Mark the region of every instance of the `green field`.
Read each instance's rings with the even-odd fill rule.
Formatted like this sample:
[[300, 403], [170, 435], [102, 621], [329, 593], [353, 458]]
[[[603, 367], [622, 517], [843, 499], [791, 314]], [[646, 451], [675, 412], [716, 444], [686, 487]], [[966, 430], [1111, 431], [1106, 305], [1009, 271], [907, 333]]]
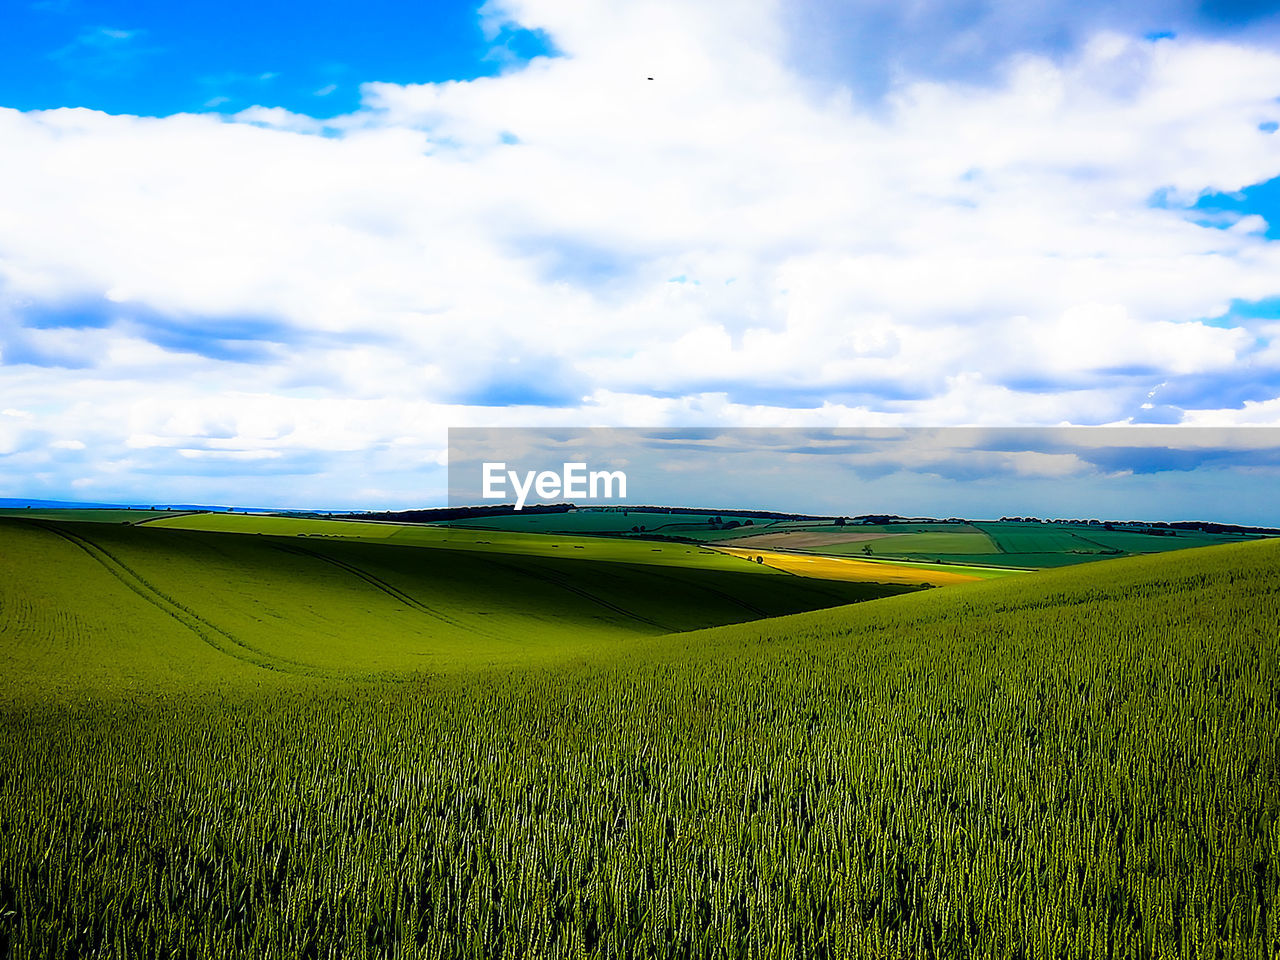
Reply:
[[643, 527], [645, 531], [678, 536], [711, 531], [710, 520], [716, 516], [726, 523], [751, 521], [751, 525], [768, 524], [769, 520], [726, 513], [689, 514], [636, 511], [580, 509], [561, 513], [520, 513], [503, 516], [472, 518], [447, 521], [450, 527], [501, 530], [516, 532], [584, 534], [623, 534], [633, 532], [633, 527]]
[[[853, 555], [864, 554], [863, 546], [869, 547], [871, 556], [925, 556], [963, 554], [974, 556], [999, 552], [988, 536], [980, 532], [921, 532], [887, 537], [864, 543], [852, 543], [830, 548], [830, 552], [839, 555]], [[991, 562], [1000, 563], [999, 558], [991, 557]]]
[[[756, 520], [752, 525], [716, 530], [695, 516], [583, 510], [561, 514], [521, 515], [436, 524], [401, 524], [352, 520], [311, 519], [228, 513], [177, 514], [112, 511], [71, 511], [80, 519], [116, 520], [185, 529], [300, 536], [363, 539], [430, 545], [449, 539], [455, 547], [545, 555], [564, 550], [581, 551], [584, 558], [685, 565], [719, 564], [726, 569], [734, 569], [710, 551], [659, 538], [668, 537], [719, 545], [788, 549], [820, 555], [912, 559], [956, 565], [998, 566], [1016, 569], [1051, 568], [1123, 556], [1238, 542], [1253, 537], [1179, 530], [1167, 535], [1153, 535], [1130, 529], [1105, 530], [1101, 525], [1022, 524], [1002, 521], [965, 523], [917, 522], [836, 525], [833, 521]], [[648, 516], [644, 537], [636, 537], [625, 522]], [[749, 539], [781, 533], [804, 535], [792, 545], [775, 537], [762, 542]], [[879, 539], [847, 541], [847, 537], [875, 533]]]
[[[997, 547], [1001, 555], [991, 561], [1012, 566], [1035, 567], [1051, 567], [1110, 558], [1118, 555], [1154, 553], [1236, 542], [1250, 538], [1232, 534], [1207, 534], [1194, 531], [1178, 530], [1171, 535], [1159, 536], [1121, 529], [1108, 531], [1101, 525], [1024, 524], [1003, 522], [980, 522], [973, 525], [988, 535]], [[977, 560], [976, 555], [950, 558], [960, 562]]]
[[[591, 561], [568, 549], [560, 558], [515, 549], [402, 545], [337, 538], [256, 536], [102, 524], [63, 524], [0, 520], [0, 616], [6, 643], [6, 681], [0, 697], [17, 695], [25, 688], [72, 694], [79, 687], [145, 689], [149, 683], [200, 685], [270, 672], [315, 677], [367, 676], [561, 660], [589, 654], [623, 640], [830, 606], [903, 592], [899, 586], [803, 579], [723, 555], [694, 553], [685, 563], [631, 562], [616, 548], [608, 561]], [[644, 547], [623, 541], [618, 548]], [[242, 518], [253, 526], [263, 518]]]
[[175, 516], [173, 511], [154, 511], [142, 509], [84, 508], [0, 508], [0, 518], [9, 517], [23, 519], [55, 519], [61, 521], [139, 523], [153, 519]]
[[838, 602], [832, 585], [775, 573], [496, 552], [496, 544], [435, 545], [310, 536], [235, 535], [158, 527], [0, 522], [0, 954], [18, 957], [787, 957], [944, 958], [1175, 957], [1275, 958], [1280, 931], [1280, 544], [1268, 541], [1092, 564], [761, 620], [759, 615]]
[[[400, 525], [357, 521], [304, 519], [232, 514], [199, 514], [156, 520], [147, 527], [213, 532], [294, 537], [310, 540], [362, 540], [389, 543], [408, 547], [437, 548], [500, 555], [539, 556], [663, 566], [676, 566], [742, 572], [744, 561], [690, 543], [597, 536], [577, 536], [478, 529], [436, 525]], [[755, 572], [775, 573], [765, 568]]]
[[212, 513], [192, 513], [176, 515], [161, 514], [147, 521], [150, 527], [292, 536], [309, 535], [366, 539], [384, 539], [406, 528], [402, 525], [373, 522], [284, 517], [256, 514]]
[[[815, 533], [831, 542], [796, 542], [795, 546], [780, 548], [831, 556], [913, 558], [952, 564], [983, 564], [1025, 569], [1058, 567], [1118, 557], [1240, 542], [1256, 537], [1236, 534], [1211, 534], [1185, 530], [1165, 531], [1158, 536], [1135, 529], [1106, 530], [1102, 525], [1072, 525], [978, 521], [964, 524], [933, 523], [851, 524], [845, 526], [786, 523], [757, 529], [736, 529], [700, 538], [712, 542], [751, 546], [751, 537], [776, 532]], [[878, 539], [841, 542], [850, 535], [876, 534]]]

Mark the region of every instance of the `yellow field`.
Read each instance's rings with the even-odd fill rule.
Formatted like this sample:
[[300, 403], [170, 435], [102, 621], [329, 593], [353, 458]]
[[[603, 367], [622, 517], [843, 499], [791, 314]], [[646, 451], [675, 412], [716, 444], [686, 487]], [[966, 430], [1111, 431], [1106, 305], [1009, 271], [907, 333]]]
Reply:
[[975, 581], [984, 578], [978, 575], [947, 570], [846, 558], [811, 556], [788, 553], [727, 547], [714, 547], [724, 553], [753, 561], [757, 557], [762, 557], [764, 564], [783, 571], [812, 578], [867, 582], [902, 584], [927, 584], [939, 586]]

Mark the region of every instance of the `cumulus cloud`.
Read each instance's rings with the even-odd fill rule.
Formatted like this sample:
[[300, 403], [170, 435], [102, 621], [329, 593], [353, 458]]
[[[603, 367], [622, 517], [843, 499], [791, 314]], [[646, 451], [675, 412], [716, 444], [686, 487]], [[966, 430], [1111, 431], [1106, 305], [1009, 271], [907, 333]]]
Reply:
[[[1145, 419], [1277, 423], [1275, 320], [1235, 317], [1231, 305], [1280, 295], [1280, 258], [1256, 216], [1207, 227], [1188, 212], [1202, 192], [1230, 192], [1280, 175], [1274, 143], [1259, 126], [1280, 119], [1280, 54], [1241, 41], [1096, 32], [1055, 57], [1013, 52], [982, 80], [905, 74], [875, 103], [858, 86], [818, 85], [794, 61], [795, 24], [777, 4], [511, 2], [486, 4], [489, 26], [543, 31], [558, 53], [473, 81], [413, 85], [365, 84], [360, 111], [322, 120], [264, 105], [232, 116], [117, 117], [82, 109], [0, 113], [0, 387], [5, 404], [41, 412], [3, 442], [12, 469], [59, 484], [58, 456], [137, 487], [186, 483], [194, 464], [220, 470], [349, 471], [334, 482], [412, 503], [442, 483], [437, 462], [446, 426], [491, 423], [951, 424], [1120, 422]], [[354, 476], [360, 455], [401, 477], [393, 484]], [[1225, 389], [1243, 368], [1255, 386], [1246, 399]], [[279, 497], [327, 488], [280, 479]], [[87, 448], [53, 447], [74, 437]]]

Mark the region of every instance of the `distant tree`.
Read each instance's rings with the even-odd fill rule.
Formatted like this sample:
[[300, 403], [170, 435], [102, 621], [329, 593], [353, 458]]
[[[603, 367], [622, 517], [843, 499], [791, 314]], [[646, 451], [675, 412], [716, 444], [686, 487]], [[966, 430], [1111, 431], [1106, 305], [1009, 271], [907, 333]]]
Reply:
[[762, 564], [763, 562], [763, 557], [758, 555], [755, 559], [758, 564]]
[[863, 545], [862, 552], [866, 555], [872, 555], [872, 549], [870, 545]]
[[749, 526], [754, 524], [754, 521], [749, 518], [743, 521], [743, 526]]
[[845, 526], [847, 521], [844, 517], [840, 517], [835, 519], [834, 525], [839, 526]]

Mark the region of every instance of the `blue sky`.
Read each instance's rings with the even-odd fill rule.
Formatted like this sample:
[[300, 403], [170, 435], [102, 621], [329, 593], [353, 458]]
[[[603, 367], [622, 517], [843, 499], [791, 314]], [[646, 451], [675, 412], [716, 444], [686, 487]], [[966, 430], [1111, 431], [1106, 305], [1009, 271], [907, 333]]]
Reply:
[[[824, 515], [857, 514], [996, 519], [1001, 516], [1034, 516], [1042, 519], [1199, 520], [1266, 526], [1280, 525], [1280, 510], [1268, 485], [1259, 482], [1257, 472], [1280, 466], [1280, 430], [1269, 428], [1064, 428], [885, 428], [760, 429], [742, 428], [535, 430], [512, 428], [453, 430], [450, 434], [450, 505], [505, 502], [484, 496], [485, 464], [489, 463], [507, 503], [516, 500], [514, 483], [528, 490], [527, 503], [629, 504], [775, 510]], [[627, 479], [626, 497], [539, 497], [527, 477], [542, 470], [563, 477], [565, 463], [579, 463], [578, 473], [622, 471]]]
[[382, 507], [443, 503], [449, 426], [831, 427], [984, 425], [1278, 426], [1280, 415], [1280, 16], [1261, 3], [748, 2], [491, 0], [477, 4], [170, 4], [40, 0], [7, 6], [0, 36], [0, 497]]
[[549, 52], [546, 36], [512, 27], [486, 34], [474, 3], [369, 1], [358, 4], [323, 0], [305, 6], [274, 0], [251, 3], [209, 2], [39, 0], [6, 5], [5, 28], [0, 34], [0, 103], [23, 110], [81, 106], [110, 112], [160, 116], [183, 112], [231, 112], [261, 103], [329, 117], [356, 109], [362, 82], [416, 83], [468, 79], [497, 73], [514, 61]]

